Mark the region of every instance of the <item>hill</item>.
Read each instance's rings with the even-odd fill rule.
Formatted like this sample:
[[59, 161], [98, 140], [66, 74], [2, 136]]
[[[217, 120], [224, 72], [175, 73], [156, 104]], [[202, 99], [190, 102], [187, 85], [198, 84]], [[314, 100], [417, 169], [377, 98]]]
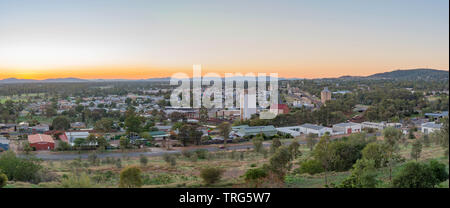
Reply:
[[410, 80], [448, 80], [449, 78], [449, 71], [440, 70], [432, 69], [408, 69], [406, 70], [397, 70], [389, 72], [382, 73], [378, 73], [367, 77], [367, 78], [376, 79], [389, 79]]

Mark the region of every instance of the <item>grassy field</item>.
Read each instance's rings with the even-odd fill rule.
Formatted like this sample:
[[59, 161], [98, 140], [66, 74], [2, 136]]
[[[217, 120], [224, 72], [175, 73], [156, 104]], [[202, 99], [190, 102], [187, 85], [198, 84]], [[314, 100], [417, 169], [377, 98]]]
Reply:
[[[11, 188], [15, 188], [26, 187], [30, 188], [43, 187], [65, 187], [63, 180], [71, 176], [75, 173], [83, 175], [87, 178], [86, 187], [118, 187], [120, 171], [126, 166], [135, 165], [140, 167], [143, 172], [143, 187], [149, 188], [164, 187], [203, 187], [205, 186], [200, 176], [200, 169], [207, 167], [220, 167], [225, 170], [221, 181], [212, 187], [248, 187], [241, 176], [249, 169], [261, 166], [268, 161], [269, 155], [264, 155], [248, 150], [244, 151], [226, 151], [209, 153], [206, 159], [198, 159], [194, 160], [186, 157], [180, 154], [176, 156], [176, 165], [172, 166], [161, 157], [148, 157], [148, 163], [145, 165], [140, 164], [139, 158], [131, 158], [127, 157], [121, 158], [120, 168], [117, 164], [117, 158], [111, 159], [102, 159], [97, 164], [93, 164], [88, 160], [54, 161], [45, 161], [41, 164], [48, 170], [50, 176], [56, 178], [52, 181], [35, 184], [20, 182], [9, 182], [6, 187]], [[295, 174], [291, 171], [285, 178], [283, 187], [300, 188], [324, 188], [324, 173], [315, 175], [303, 174]], [[426, 161], [432, 159], [436, 159], [446, 164], [448, 169], [449, 159], [443, 156], [444, 149], [438, 146], [433, 146], [429, 147], [424, 147], [420, 161]], [[334, 172], [328, 173], [328, 179], [329, 183], [339, 184], [343, 180], [350, 175], [350, 171], [344, 172]], [[378, 169], [378, 179], [382, 182], [379, 187], [390, 187], [389, 174], [387, 169]], [[411, 144], [406, 147], [402, 145], [401, 153], [407, 161], [410, 160], [410, 156]], [[310, 152], [305, 145], [301, 145], [300, 149], [303, 154], [298, 160], [309, 157]], [[405, 163], [401, 163], [396, 165], [393, 170], [393, 177], [399, 172]], [[448, 180], [440, 185], [440, 187], [449, 187], [449, 182]], [[292, 170], [299, 166], [295, 162]]]

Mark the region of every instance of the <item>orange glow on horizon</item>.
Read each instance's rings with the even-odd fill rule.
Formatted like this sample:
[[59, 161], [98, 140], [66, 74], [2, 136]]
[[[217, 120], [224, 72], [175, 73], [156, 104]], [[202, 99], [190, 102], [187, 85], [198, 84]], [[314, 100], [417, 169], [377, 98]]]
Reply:
[[[185, 73], [192, 78], [192, 66], [188, 67], [156, 67], [134, 66], [97, 66], [95, 67], [88, 67], [57, 69], [28, 70], [20, 69], [8, 70], [0, 69], [0, 79], [12, 78], [23, 79], [34, 79], [39, 80], [57, 78], [66, 78], [68, 77], [84, 79], [128, 79], [133, 80], [155, 78], [169, 77], [176, 73]], [[401, 69], [426, 68], [433, 68], [431, 67], [420, 67], [408, 66], [397, 68], [385, 68], [381, 70], [375, 67], [369, 68], [365, 68], [362, 70], [358, 67], [351, 68], [345, 67], [345, 69], [335, 68], [334, 69], [319, 67], [308, 67], [304, 69], [298, 69], [293, 67], [280, 69], [272, 69], [269, 67], [264, 68], [248, 67], [244, 69], [235, 67], [208, 67], [202, 66], [202, 73], [203, 77], [207, 73], [216, 73], [223, 78], [226, 73], [240, 73], [244, 75], [247, 73], [265, 73], [268, 75], [271, 73], [278, 73], [278, 77], [287, 78], [305, 78], [309, 79], [320, 78], [330, 78], [344, 76], [364, 76]], [[442, 70], [449, 70], [436, 68]]]

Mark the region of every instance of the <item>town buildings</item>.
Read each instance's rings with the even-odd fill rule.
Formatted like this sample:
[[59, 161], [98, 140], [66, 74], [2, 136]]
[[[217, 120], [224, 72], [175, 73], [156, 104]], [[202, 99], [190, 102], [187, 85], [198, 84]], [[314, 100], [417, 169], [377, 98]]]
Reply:
[[28, 136], [28, 140], [29, 144], [33, 149], [38, 150], [51, 150], [55, 148], [55, 142], [51, 136], [50, 135], [40, 134], [34, 134]]

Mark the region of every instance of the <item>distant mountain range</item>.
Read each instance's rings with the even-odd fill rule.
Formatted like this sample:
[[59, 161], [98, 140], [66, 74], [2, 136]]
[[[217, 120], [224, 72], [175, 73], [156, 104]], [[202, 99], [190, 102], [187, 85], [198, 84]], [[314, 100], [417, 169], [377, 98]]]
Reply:
[[364, 77], [362, 76], [345, 76], [339, 77], [342, 79], [382, 79], [405, 80], [431, 80], [429, 81], [436, 80], [448, 80], [449, 78], [449, 71], [432, 69], [418, 68], [420, 69], [411, 69], [397, 70], [389, 72], [379, 73]]
[[[343, 76], [336, 79], [386, 79], [409, 80], [449, 80], [449, 71], [432, 69], [406, 69], [404, 70], [397, 70], [389, 72], [379, 73], [368, 76]], [[9, 78], [0, 80], [0, 84], [30, 83], [70, 83], [93, 82], [108, 82], [131, 81], [142, 81], [161, 82], [170, 81], [170, 77], [166, 77], [162, 78], [153, 78], [136, 80], [118, 79], [91, 79], [69, 78], [60, 78], [40, 80], [28, 79], [23, 79]], [[302, 78], [278, 78], [281, 80], [296, 80]], [[235, 77], [238, 79], [246, 77]]]

